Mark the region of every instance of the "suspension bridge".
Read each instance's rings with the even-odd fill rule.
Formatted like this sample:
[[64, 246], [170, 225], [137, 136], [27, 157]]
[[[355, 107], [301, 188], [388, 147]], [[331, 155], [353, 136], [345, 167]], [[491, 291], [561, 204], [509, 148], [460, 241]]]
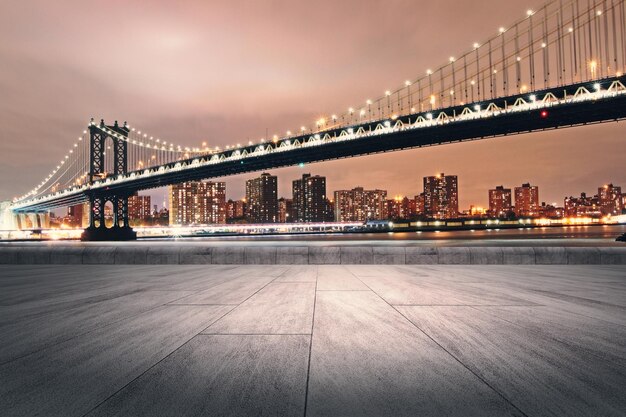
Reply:
[[[451, 57], [443, 65], [426, 71], [416, 78], [407, 80], [398, 87], [341, 112], [330, 114], [298, 129], [254, 142], [223, 147], [186, 147], [151, 135], [125, 123], [108, 124], [92, 120], [51, 172], [30, 191], [12, 201], [6, 209], [18, 220], [24, 216], [35, 216], [53, 209], [85, 202], [90, 204], [90, 223], [83, 235], [84, 240], [127, 240], [136, 237], [128, 222], [128, 198], [137, 191], [189, 181], [213, 178], [254, 171], [405, 149], [621, 120], [626, 116], [626, 0], [552, 0], [536, 10], [529, 10], [515, 23], [495, 30], [492, 38], [472, 44], [463, 54]], [[112, 203], [114, 221], [111, 227], [105, 226], [104, 205]]]

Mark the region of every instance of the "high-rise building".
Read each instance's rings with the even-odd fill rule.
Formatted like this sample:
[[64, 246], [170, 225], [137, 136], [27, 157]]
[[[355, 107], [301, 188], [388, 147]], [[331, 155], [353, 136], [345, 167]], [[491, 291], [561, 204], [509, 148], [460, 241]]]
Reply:
[[515, 187], [515, 207], [514, 212], [519, 217], [535, 217], [539, 215], [539, 195], [538, 186], [531, 186], [528, 182], [519, 187]]
[[169, 186], [170, 196], [170, 224], [175, 225], [216, 224], [222, 224], [226, 222], [226, 187], [225, 182], [188, 182]]
[[128, 198], [128, 215], [131, 226], [140, 224], [151, 217], [151, 199], [149, 195], [139, 195], [136, 193]]
[[411, 200], [407, 197], [397, 196], [392, 199], [387, 200], [387, 217], [390, 219], [409, 219], [415, 215], [415, 200]]
[[424, 215], [424, 206], [425, 200], [424, 193], [419, 193], [421, 194], [416, 195], [414, 200], [415, 202], [415, 207], [414, 211], [415, 215], [420, 216]]
[[245, 199], [235, 200], [229, 199], [226, 204], [227, 208], [226, 209], [226, 216], [227, 222], [234, 222], [241, 221], [245, 219], [245, 214], [246, 204]]
[[386, 201], [387, 192], [384, 190], [364, 190], [361, 186], [350, 190], [343, 190], [335, 191], [334, 198], [335, 220], [339, 222], [377, 220], [383, 220], [387, 218]]
[[622, 194], [620, 186], [615, 186], [612, 184], [607, 184], [602, 187], [598, 188], [598, 198], [602, 214], [615, 216], [616, 215], [621, 215], [624, 207], [622, 199]]
[[512, 193], [510, 188], [505, 188], [501, 185], [493, 189], [489, 190], [489, 215], [496, 217], [503, 217], [512, 211]]
[[294, 222], [294, 217], [295, 211], [293, 207], [293, 202], [291, 199], [281, 198], [278, 201], [279, 223], [289, 223]]
[[264, 172], [260, 177], [252, 179], [246, 181], [246, 190], [247, 212], [246, 216], [249, 222], [254, 223], [275, 223], [279, 221], [278, 205], [277, 186], [278, 182], [277, 177]]
[[314, 176], [310, 174], [304, 174], [301, 179], [294, 180], [292, 189], [293, 195], [293, 208], [296, 215], [295, 222], [322, 222], [326, 220], [326, 178], [318, 175]]
[[326, 203], [325, 212], [325, 221], [330, 222], [334, 221], [334, 201], [331, 200], [327, 198], [325, 202]]
[[599, 217], [602, 215], [599, 201], [597, 196], [589, 197], [585, 193], [581, 193], [580, 197], [566, 197], [564, 200], [564, 215], [567, 217]]
[[458, 180], [456, 175], [445, 175], [442, 173], [435, 176], [424, 177], [423, 181], [424, 187], [424, 212], [426, 216], [437, 219], [445, 219], [458, 217]]

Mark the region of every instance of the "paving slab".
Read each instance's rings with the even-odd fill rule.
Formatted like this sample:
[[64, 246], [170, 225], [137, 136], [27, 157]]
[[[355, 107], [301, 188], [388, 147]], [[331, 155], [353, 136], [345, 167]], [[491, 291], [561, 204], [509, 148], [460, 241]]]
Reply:
[[580, 349], [610, 362], [621, 368], [626, 370], [626, 327], [602, 320], [588, 317], [583, 315], [567, 312], [551, 306], [517, 306], [511, 307], [477, 306], [476, 309], [495, 316], [520, 327], [527, 331], [541, 334], [545, 337], [554, 339], [575, 349]]
[[543, 334], [498, 318], [494, 315], [469, 307], [417, 307], [408, 306], [397, 308], [416, 325], [466, 366], [528, 415], [605, 416], [621, 416], [626, 408], [626, 397], [622, 396], [626, 375], [626, 370], [588, 353], [559, 342]]
[[324, 291], [329, 290], [333, 291], [358, 290], [369, 290], [346, 266], [336, 266], [320, 265], [318, 268], [318, 291]]
[[62, 343], [0, 366], [3, 382], [0, 386], [0, 396], [3, 412], [10, 416], [33, 415], [51, 415], [79, 416], [86, 413], [171, 353], [228, 311], [231, 307], [223, 306], [166, 306], [110, 326], [99, 329], [87, 335]]
[[177, 299], [173, 304], [199, 304], [209, 305], [213, 304], [220, 305], [237, 305], [241, 303], [272, 281], [275, 277], [253, 276], [246, 276], [229, 279], [222, 279], [222, 282], [203, 291], [198, 292], [186, 297]]
[[377, 276], [366, 276], [360, 277], [361, 281], [392, 305], [528, 305], [533, 303], [521, 297], [500, 291], [483, 288], [479, 289], [475, 287], [461, 283], [442, 282], [432, 277], [408, 276], [400, 273]]
[[315, 282], [289, 283], [270, 283], [219, 320], [202, 333], [207, 334], [310, 334], [312, 323], [315, 294]]
[[191, 293], [187, 291], [141, 291], [124, 295], [111, 299], [92, 302], [86, 302], [80, 306], [64, 310], [50, 312], [43, 317], [39, 316], [33, 316], [13, 321], [0, 327], [0, 337], [3, 341], [0, 345], [0, 365], [48, 347], [77, 337], [99, 328], [104, 327], [145, 312], [181, 298]]
[[310, 337], [301, 335], [198, 335], [163, 361], [95, 409], [87, 416], [201, 416], [302, 416], [304, 408]]
[[307, 416], [384, 416], [448, 415], [481, 416], [496, 416], [517, 415], [516, 410], [488, 386], [459, 363], [380, 298], [371, 292], [328, 291], [318, 292], [312, 346]]
[[317, 280], [318, 270], [317, 266], [294, 266], [289, 268], [280, 276], [276, 278], [274, 282], [314, 282]]

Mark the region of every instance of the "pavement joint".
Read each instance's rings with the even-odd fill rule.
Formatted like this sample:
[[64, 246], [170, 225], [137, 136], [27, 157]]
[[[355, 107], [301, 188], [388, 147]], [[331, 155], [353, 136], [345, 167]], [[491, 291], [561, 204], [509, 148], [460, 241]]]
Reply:
[[411, 325], [420, 331], [441, 349], [453, 358], [457, 362], [493, 391], [511, 406], [519, 412], [525, 417], [531, 417], [523, 411], [502, 393], [493, 386], [487, 381], [475, 372], [463, 362], [455, 355], [453, 354], [440, 343], [413, 322], [400, 311], [392, 305], [368, 285], [360, 279], [357, 275], [350, 271], [355, 278], [362, 282], [367, 287], [371, 289], [369, 290], [378, 297], [385, 303], [399, 314]]
[[317, 301], [317, 287], [319, 279], [319, 267], [315, 267], [316, 271], [315, 289], [314, 293], [313, 310], [311, 327], [309, 347], [307, 369], [305, 391], [304, 408], [303, 413], [304, 417], [307, 415], [308, 401], [309, 388], [310, 376], [311, 364], [312, 350], [313, 338], [315, 322], [315, 313]]

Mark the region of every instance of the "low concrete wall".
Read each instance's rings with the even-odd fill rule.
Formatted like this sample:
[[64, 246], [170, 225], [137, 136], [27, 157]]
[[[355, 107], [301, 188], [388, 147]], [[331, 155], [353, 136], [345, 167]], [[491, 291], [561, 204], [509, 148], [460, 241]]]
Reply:
[[534, 264], [626, 264], [626, 247], [445, 247], [383, 246], [204, 246], [134, 246], [92, 246], [0, 247], [0, 264], [188, 264], [482, 264], [511, 265]]

